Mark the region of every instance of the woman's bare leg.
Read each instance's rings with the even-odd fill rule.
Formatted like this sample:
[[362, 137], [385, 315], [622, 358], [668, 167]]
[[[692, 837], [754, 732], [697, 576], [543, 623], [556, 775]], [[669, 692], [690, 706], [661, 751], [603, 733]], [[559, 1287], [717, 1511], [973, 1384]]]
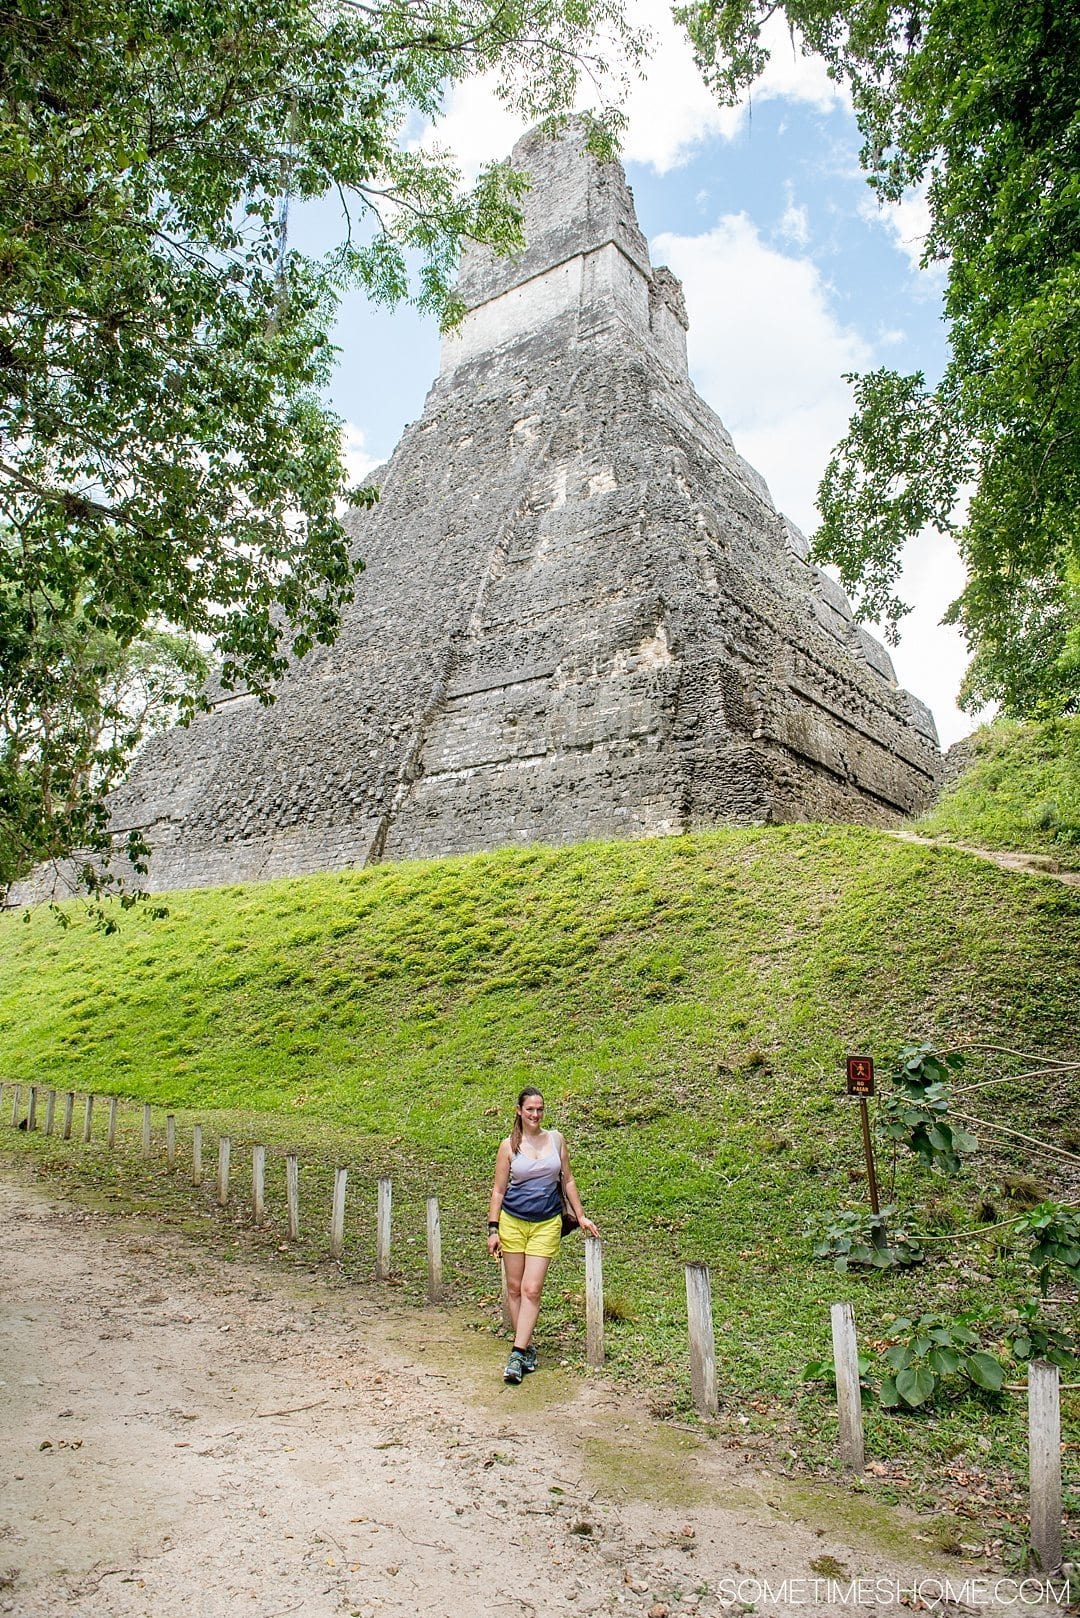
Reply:
[[526, 1255], [522, 1253], [507, 1253], [503, 1252], [503, 1262], [506, 1279], [508, 1309], [515, 1334], [515, 1342], [522, 1294], [522, 1281], [526, 1263]]
[[530, 1345], [540, 1306], [545, 1280], [550, 1258], [533, 1255], [513, 1255], [524, 1258], [523, 1272], [519, 1280], [519, 1303], [514, 1319], [514, 1345], [522, 1349]]

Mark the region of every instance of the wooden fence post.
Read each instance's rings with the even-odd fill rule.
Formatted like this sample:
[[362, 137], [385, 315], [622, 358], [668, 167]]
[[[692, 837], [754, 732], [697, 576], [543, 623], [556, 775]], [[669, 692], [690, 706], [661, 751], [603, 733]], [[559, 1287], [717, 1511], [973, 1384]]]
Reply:
[[589, 1365], [600, 1367], [604, 1362], [604, 1299], [602, 1265], [602, 1245], [598, 1238], [585, 1236], [585, 1301], [586, 1323], [586, 1360]]
[[1062, 1506], [1060, 1404], [1060, 1375], [1058, 1367], [1045, 1361], [1032, 1360], [1028, 1367], [1030, 1530], [1030, 1540], [1043, 1572], [1053, 1572], [1060, 1566], [1062, 1559]]
[[151, 1105], [144, 1102], [142, 1113], [141, 1155], [144, 1160], [151, 1158], [152, 1132]]
[[197, 1123], [193, 1126], [192, 1139], [192, 1169], [191, 1174], [193, 1186], [201, 1186], [203, 1179], [203, 1126]]
[[44, 1133], [47, 1137], [53, 1133], [56, 1098], [55, 1089], [50, 1089], [46, 1095], [45, 1110]]
[[436, 1303], [441, 1299], [442, 1287], [441, 1229], [438, 1198], [433, 1196], [426, 1200], [426, 1236], [428, 1275], [427, 1290], [427, 1301], [432, 1304]]
[[21, 1087], [17, 1084], [13, 1085], [12, 1098], [11, 1123], [13, 1127], [17, 1127], [19, 1122], [19, 1118], [21, 1095]]
[[216, 1190], [218, 1204], [224, 1207], [228, 1201], [231, 1145], [231, 1140], [228, 1136], [219, 1138]]
[[117, 1136], [118, 1116], [118, 1098], [114, 1095], [109, 1097], [109, 1104], [107, 1138], [107, 1147], [115, 1148]]
[[290, 1240], [295, 1241], [299, 1239], [299, 1158], [297, 1152], [291, 1152], [286, 1155], [286, 1183], [288, 1230]]
[[839, 1420], [840, 1451], [842, 1460], [855, 1474], [862, 1474], [864, 1467], [864, 1445], [857, 1340], [852, 1306], [848, 1301], [831, 1305], [831, 1325]]
[[709, 1268], [704, 1262], [685, 1266], [690, 1353], [691, 1383], [695, 1406], [702, 1415], [718, 1415], [718, 1402], [714, 1335]]
[[71, 1139], [75, 1096], [73, 1091], [65, 1092], [62, 1129], [62, 1137], [65, 1141]]
[[93, 1100], [93, 1094], [88, 1092], [85, 1098], [82, 1132], [82, 1142], [85, 1144], [90, 1142], [92, 1138]]
[[392, 1188], [391, 1177], [383, 1176], [378, 1179], [376, 1265], [376, 1280], [386, 1281], [390, 1275]]
[[175, 1173], [177, 1148], [176, 1137], [176, 1122], [174, 1114], [167, 1114], [166, 1121], [166, 1137], [167, 1173]]
[[258, 1227], [264, 1223], [265, 1213], [265, 1175], [266, 1149], [264, 1145], [255, 1144], [252, 1149], [252, 1207], [254, 1224]]
[[330, 1232], [330, 1251], [332, 1257], [339, 1259], [343, 1256], [345, 1204], [348, 1173], [346, 1168], [338, 1167], [335, 1171]]
[[37, 1086], [32, 1083], [29, 1087], [28, 1099], [27, 1132], [36, 1130], [37, 1124], [36, 1118], [37, 1106]]

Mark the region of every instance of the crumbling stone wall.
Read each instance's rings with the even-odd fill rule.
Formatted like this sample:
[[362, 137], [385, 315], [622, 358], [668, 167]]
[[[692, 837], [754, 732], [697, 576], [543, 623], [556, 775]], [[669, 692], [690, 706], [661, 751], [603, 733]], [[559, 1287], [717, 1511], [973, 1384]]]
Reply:
[[439, 378], [382, 475], [379, 507], [355, 518], [354, 541], [367, 566], [338, 640], [289, 670], [270, 709], [236, 696], [190, 727], [153, 740], [112, 804], [116, 827], [143, 826], [154, 846], [151, 885], [168, 889], [525, 842], [670, 833], [730, 821], [824, 818], [887, 824], [930, 800], [940, 763], [932, 716], [896, 683], [888, 652], [854, 622], [844, 592], [808, 562], [806, 540], [774, 509], [766, 487], [688, 380], [682, 288], [667, 268], [652, 269], [621, 168], [586, 157], [576, 129], [554, 143], [527, 135], [513, 156], [531, 175], [524, 255], [513, 262], [470, 251], [459, 281], [469, 313], [444, 344]]

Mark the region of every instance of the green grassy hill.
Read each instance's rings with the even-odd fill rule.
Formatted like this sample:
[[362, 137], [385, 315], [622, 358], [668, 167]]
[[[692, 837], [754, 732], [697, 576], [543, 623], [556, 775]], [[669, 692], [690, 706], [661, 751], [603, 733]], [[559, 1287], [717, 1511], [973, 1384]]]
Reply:
[[1080, 870], [1080, 716], [1039, 723], [999, 720], [978, 730], [964, 747], [970, 758], [961, 776], [917, 827], [923, 834], [988, 848], [1047, 854], [1061, 869]]
[[[1080, 894], [1044, 877], [1009, 875], [972, 856], [843, 827], [795, 826], [382, 866], [368, 871], [173, 896], [166, 922], [131, 913], [112, 937], [96, 932], [78, 912], [66, 930], [45, 910], [0, 920], [0, 1077], [150, 1100], [208, 1127], [271, 1146], [273, 1197], [286, 1144], [305, 1153], [305, 1186], [322, 1186], [334, 1160], [353, 1165], [357, 1212], [368, 1220], [378, 1172], [395, 1175], [396, 1259], [412, 1296], [421, 1286], [424, 1195], [439, 1192], [452, 1289], [473, 1310], [487, 1310], [493, 1282], [482, 1245], [495, 1144], [509, 1126], [514, 1093], [528, 1081], [546, 1091], [550, 1121], [567, 1132], [586, 1206], [604, 1231], [610, 1362], [616, 1374], [654, 1384], [658, 1408], [686, 1408], [683, 1261], [705, 1259], [712, 1269], [725, 1417], [791, 1435], [803, 1461], [830, 1463], [834, 1447], [828, 1403], [799, 1380], [804, 1361], [827, 1350], [829, 1302], [851, 1296], [867, 1340], [900, 1309], [971, 1308], [991, 1322], [1035, 1290], [1019, 1256], [984, 1244], [940, 1248], [945, 1257], [905, 1276], [860, 1281], [811, 1262], [804, 1227], [827, 1212], [865, 1202], [857, 1113], [840, 1092], [846, 1051], [887, 1058], [909, 1039], [978, 1042], [1077, 1058], [1080, 987]], [[986, 1152], [954, 1187], [900, 1165], [896, 1196], [941, 1231], [1009, 1211], [1024, 1173], [1054, 1190], [1052, 1166]], [[892, 1454], [973, 1452], [1002, 1463], [1020, 1452], [1017, 1411], [969, 1399], [913, 1423], [872, 1415], [870, 1440]], [[1046, 1080], [980, 1091], [981, 1115], [1076, 1145], [1075, 1085]], [[570, 1245], [554, 1275], [541, 1340], [572, 1361], [581, 1353], [581, 1248]], [[116, 1191], [121, 1178], [104, 1153], [14, 1132], [3, 1117], [2, 1148]], [[177, 1219], [206, 1219], [205, 1203], [137, 1163], [133, 1135], [125, 1141], [124, 1183]], [[346, 1266], [360, 1278], [371, 1270], [370, 1225], [353, 1232]], [[989, 1076], [1003, 1058], [974, 1057], [972, 1074]]]

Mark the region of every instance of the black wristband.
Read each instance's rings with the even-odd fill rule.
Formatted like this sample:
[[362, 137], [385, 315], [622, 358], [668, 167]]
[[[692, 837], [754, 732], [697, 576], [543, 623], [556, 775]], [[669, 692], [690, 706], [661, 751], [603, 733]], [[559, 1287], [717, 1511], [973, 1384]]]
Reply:
[[499, 1228], [499, 1220], [488, 1221], [488, 1233], [497, 1232]]

